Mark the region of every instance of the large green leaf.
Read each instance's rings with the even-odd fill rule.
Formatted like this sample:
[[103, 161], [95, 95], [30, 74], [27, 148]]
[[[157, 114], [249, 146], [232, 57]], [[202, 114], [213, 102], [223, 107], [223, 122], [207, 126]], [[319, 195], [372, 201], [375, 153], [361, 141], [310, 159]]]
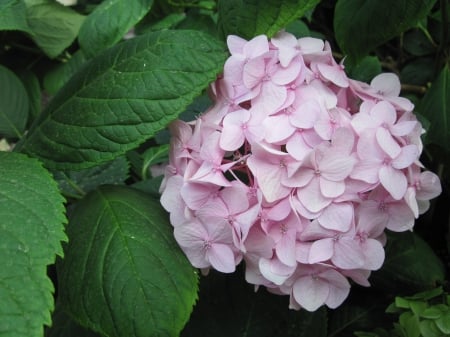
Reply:
[[334, 28], [336, 35], [336, 39], [341, 49], [353, 59], [357, 60], [366, 55], [376, 47], [414, 26], [429, 13], [436, 0], [398, 0], [394, 1], [388, 0], [338, 0], [335, 8], [334, 23]]
[[62, 169], [79, 169], [98, 165], [99, 163], [111, 160], [134, 148], [163, 128], [189, 105], [215, 77], [222, 68], [226, 55], [222, 44], [209, 35], [193, 31], [172, 31], [168, 30], [151, 33], [122, 43], [104, 52], [81, 69], [58, 93], [29, 132], [22, 146], [23, 150], [41, 158], [50, 167]]
[[25, 3], [21, 0], [0, 0], [0, 30], [21, 30], [19, 31], [29, 32], [29, 29], [26, 18], [26, 8]]
[[430, 247], [421, 237], [412, 232], [405, 232], [401, 233], [389, 233], [386, 249], [386, 258], [383, 266], [380, 270], [373, 273], [370, 279], [374, 286], [399, 294], [414, 291], [419, 291], [432, 288], [443, 281], [445, 277], [445, 270], [443, 264]]
[[182, 333], [181, 337], [198, 337], [202, 336], [229, 337], [327, 337], [327, 311], [325, 307], [319, 308], [316, 312], [298, 311], [289, 309], [289, 296], [282, 296], [270, 293], [262, 287], [256, 292], [253, 285], [246, 283], [241, 267], [235, 274], [225, 274], [214, 271], [210, 271], [209, 275], [201, 279], [200, 286], [199, 300], [189, 321]]
[[197, 278], [196, 273], [174, 240], [171, 226], [158, 201], [132, 188], [107, 186], [90, 193], [85, 199], [78, 203], [69, 220], [68, 229], [69, 242], [65, 249], [65, 257], [58, 269], [58, 274], [61, 303], [78, 322], [91, 329], [111, 337], [177, 336], [189, 318], [197, 293]]
[[27, 91], [19, 78], [11, 71], [7, 68], [0, 65], [0, 87], [2, 88], [0, 91], [0, 135], [8, 137], [20, 138], [26, 125], [29, 109], [29, 101]]
[[219, 30], [224, 37], [231, 34], [240, 36], [244, 38], [249, 39], [260, 34], [265, 34], [271, 37], [283, 28], [285, 28], [288, 24], [301, 17], [309, 10], [315, 7], [321, 1], [317, 0], [287, 0], [283, 1], [273, 0], [218, 0], [218, 7], [219, 19], [218, 17]]
[[122, 38], [150, 9], [154, 0], [105, 0], [89, 15], [81, 27], [78, 38], [81, 47], [87, 57], [92, 57], [99, 52], [112, 46]]
[[450, 151], [450, 69], [448, 65], [442, 69], [440, 74], [432, 84], [430, 88], [418, 106], [417, 110], [430, 121], [430, 126], [425, 135], [425, 141], [428, 143], [433, 143], [440, 146], [446, 151]]
[[57, 56], [72, 44], [78, 34], [81, 25], [85, 17], [77, 12], [54, 1], [46, 0], [48, 1], [28, 2], [27, 15], [28, 25], [30, 26], [32, 39], [51, 59]]
[[0, 152], [0, 294], [0, 337], [37, 337], [42, 336], [43, 325], [51, 323], [50, 312], [53, 308], [53, 284], [47, 276], [47, 265], [54, 262], [56, 254], [62, 255], [61, 241], [66, 239], [63, 225], [65, 221], [63, 201], [51, 176], [36, 159], [29, 158], [22, 154], [7, 152]]

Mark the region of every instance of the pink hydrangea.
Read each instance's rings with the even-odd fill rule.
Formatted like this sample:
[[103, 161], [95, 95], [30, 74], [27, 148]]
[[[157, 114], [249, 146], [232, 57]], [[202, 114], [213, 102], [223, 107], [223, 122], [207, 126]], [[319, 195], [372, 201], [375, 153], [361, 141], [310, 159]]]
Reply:
[[370, 285], [368, 279], [371, 272], [380, 268], [384, 260], [385, 230], [398, 231], [411, 230], [417, 217], [429, 207], [429, 201], [441, 192], [440, 180], [433, 172], [424, 171], [419, 159], [422, 149], [420, 136], [424, 131], [412, 112], [413, 104], [400, 96], [400, 83], [395, 74], [380, 74], [369, 85], [346, 77], [343, 65], [334, 60], [328, 43], [318, 39], [298, 38], [283, 31], [270, 40], [265, 36], [258, 36], [249, 41], [232, 35], [227, 39], [231, 55], [225, 64], [223, 75], [211, 86], [214, 105], [193, 122], [174, 121], [170, 127], [172, 135], [170, 160], [161, 188], [161, 203], [170, 214], [175, 238], [193, 266], [206, 271], [211, 267], [221, 272], [233, 272], [239, 263], [245, 263], [246, 280], [257, 287], [263, 285], [272, 292], [290, 296], [290, 307], [312, 311], [324, 305], [334, 309], [344, 301], [350, 290], [350, 280], [365, 287]]

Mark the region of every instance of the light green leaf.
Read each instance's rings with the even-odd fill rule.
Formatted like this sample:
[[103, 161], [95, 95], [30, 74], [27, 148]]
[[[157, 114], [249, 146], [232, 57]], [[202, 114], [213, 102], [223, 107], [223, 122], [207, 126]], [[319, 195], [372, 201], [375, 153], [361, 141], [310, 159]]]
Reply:
[[21, 0], [0, 0], [0, 30], [18, 30], [26, 32], [29, 32], [29, 29], [26, 18], [26, 8], [25, 3]]
[[81, 25], [85, 17], [72, 9], [61, 5], [55, 1], [47, 1], [34, 4], [30, 4], [27, 9], [27, 17], [31, 32], [32, 38], [48, 57], [53, 58], [60, 54], [68, 47], [72, 44], [78, 34]]
[[218, 0], [218, 22], [219, 30], [223, 37], [233, 34], [243, 38], [250, 39], [259, 34], [265, 34], [271, 37], [290, 23], [304, 16], [307, 11], [315, 7], [321, 1], [317, 0], [288, 0], [284, 1], [272, 0]]
[[450, 69], [448, 65], [443, 68], [443, 69], [421, 101], [417, 109], [422, 115], [430, 121], [430, 125], [425, 136], [425, 142], [435, 144], [441, 147], [445, 150], [449, 151], [450, 147]]
[[139, 21], [143, 18], [146, 13], [150, 10], [154, 0], [105, 0], [89, 15], [81, 27], [79, 34], [78, 40], [82, 49], [87, 57], [92, 57], [101, 51], [110, 47], [122, 39], [125, 34]]
[[378, 46], [414, 26], [429, 13], [436, 0], [398, 0], [394, 1], [388, 0], [338, 0], [335, 8], [334, 23], [334, 29], [336, 33], [336, 39], [341, 49], [353, 59], [357, 61]]
[[444, 313], [439, 318], [435, 320], [436, 326], [445, 334], [450, 334], [450, 311], [448, 311]]
[[193, 31], [173, 31], [167, 30], [148, 34], [122, 43], [93, 59], [64, 86], [53, 99], [40, 118], [30, 130], [22, 146], [23, 150], [41, 158], [50, 167], [61, 169], [80, 169], [94, 166], [113, 159], [136, 147], [162, 129], [189, 105], [216, 76], [223, 66], [226, 54], [221, 43], [206, 34]]
[[8, 137], [21, 138], [27, 122], [29, 109], [29, 100], [26, 90], [21, 81], [14, 73], [7, 68], [0, 65], [0, 135]]
[[421, 333], [423, 337], [442, 337], [442, 333], [437, 327], [435, 321], [431, 320], [424, 320], [420, 321], [420, 333]]
[[96, 190], [78, 203], [70, 218], [67, 230], [69, 242], [65, 249], [65, 258], [58, 267], [58, 274], [61, 303], [78, 322], [91, 329], [111, 337], [177, 336], [188, 319], [197, 296], [197, 274], [174, 240], [171, 227], [167, 215], [162, 209], [159, 202], [132, 188], [107, 186]]
[[63, 223], [65, 222], [63, 199], [60, 195], [56, 185], [51, 176], [36, 159], [29, 158], [22, 154], [7, 152], [0, 152], [0, 299], [0, 336], [11, 337], [42, 337], [43, 325], [51, 323], [50, 313], [54, 306], [52, 293], [54, 289], [52, 282], [47, 276], [47, 265], [54, 263], [56, 254], [62, 255], [62, 249], [60, 241], [66, 240]]
[[400, 315], [399, 320], [400, 325], [404, 330], [406, 334], [405, 337], [419, 337], [420, 335], [420, 329], [419, 320], [417, 316], [410, 312], [405, 312]]
[[443, 282], [445, 275], [444, 267], [441, 261], [426, 242], [416, 234], [412, 232], [393, 233], [389, 232], [386, 248], [386, 257], [383, 267], [378, 271], [372, 273], [371, 278], [371, 283], [375, 286], [384, 289], [398, 292], [405, 291], [405, 288], [411, 291], [419, 291], [436, 287], [437, 283]]

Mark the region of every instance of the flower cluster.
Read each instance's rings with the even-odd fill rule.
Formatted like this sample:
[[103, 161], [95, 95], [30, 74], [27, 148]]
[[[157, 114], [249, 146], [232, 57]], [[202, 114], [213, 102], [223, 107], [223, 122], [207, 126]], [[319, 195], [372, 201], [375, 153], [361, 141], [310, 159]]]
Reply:
[[380, 268], [384, 260], [385, 229], [398, 232], [412, 229], [415, 219], [428, 208], [429, 200], [441, 192], [440, 181], [435, 174], [423, 170], [420, 161], [422, 127], [412, 112], [414, 104], [400, 96], [400, 82], [394, 74], [382, 74], [374, 78], [370, 85], [347, 78], [343, 66], [334, 60], [328, 43], [314, 38], [297, 38], [282, 31], [270, 40], [264, 34], [249, 41], [230, 35], [227, 42], [231, 55], [225, 63], [223, 75], [210, 87], [215, 104], [194, 122], [175, 121], [169, 126], [172, 134], [170, 159], [161, 188], [161, 203], [170, 214], [176, 240], [194, 266], [206, 270], [211, 267], [223, 273], [233, 272], [240, 261], [245, 260], [246, 279], [249, 283], [264, 286], [274, 293], [290, 295], [290, 307], [312, 311], [324, 304], [331, 308], [339, 306], [350, 292], [349, 280], [367, 287], [370, 272]]

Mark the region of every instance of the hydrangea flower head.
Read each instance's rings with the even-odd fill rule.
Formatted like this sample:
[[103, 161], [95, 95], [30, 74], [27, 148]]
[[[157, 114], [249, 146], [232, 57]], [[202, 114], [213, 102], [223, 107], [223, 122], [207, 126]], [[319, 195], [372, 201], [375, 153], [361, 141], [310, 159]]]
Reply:
[[263, 34], [248, 41], [236, 36], [229, 36], [227, 41], [231, 55], [225, 64], [223, 73], [211, 86], [214, 105], [192, 122], [174, 121], [170, 127], [172, 135], [170, 160], [161, 188], [161, 203], [170, 214], [175, 238], [193, 266], [206, 271], [210, 268], [226, 273], [233, 272], [239, 263], [244, 263], [246, 280], [257, 287], [262, 285], [274, 293], [290, 295], [290, 308], [313, 311], [323, 305], [334, 308], [340, 305], [349, 294], [351, 281], [366, 287], [371, 271], [379, 269], [384, 261], [385, 230], [398, 231], [411, 230], [417, 217], [429, 208], [429, 200], [441, 193], [439, 178], [432, 172], [424, 171], [419, 159], [422, 149], [421, 134], [423, 130], [412, 111], [414, 107], [410, 101], [399, 96], [401, 84], [395, 74], [380, 74], [367, 84], [347, 78], [343, 66], [334, 60], [328, 43], [314, 38], [295, 38], [292, 34], [280, 32], [270, 40]]

